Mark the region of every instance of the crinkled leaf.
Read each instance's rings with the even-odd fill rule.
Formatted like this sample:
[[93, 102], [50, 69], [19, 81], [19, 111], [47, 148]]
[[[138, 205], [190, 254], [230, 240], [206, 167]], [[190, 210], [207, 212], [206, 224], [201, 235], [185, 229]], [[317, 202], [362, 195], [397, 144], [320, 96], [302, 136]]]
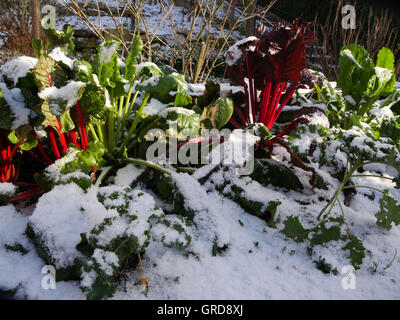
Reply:
[[67, 109], [60, 117], [60, 122], [62, 127], [61, 132], [62, 133], [67, 133], [75, 128], [75, 126], [74, 122], [71, 117], [70, 113], [70, 109]]
[[45, 89], [40, 92], [39, 96], [48, 103], [51, 111], [55, 116], [60, 116], [75, 105], [81, 98], [85, 90], [86, 85], [84, 82], [80, 82], [70, 81], [67, 85], [60, 88], [53, 88], [55, 87]]
[[349, 242], [341, 249], [344, 250], [349, 250], [350, 254], [349, 257], [351, 261], [351, 263], [355, 269], [359, 269], [365, 256], [365, 248], [363, 244], [356, 236], [352, 235], [350, 235], [349, 237], [348, 235]]
[[280, 232], [284, 234], [287, 237], [292, 239], [296, 242], [302, 242], [309, 238], [308, 237], [310, 230], [304, 228], [300, 222], [298, 217], [290, 216], [284, 221], [285, 228], [280, 231]]
[[[73, 40], [74, 30], [71, 26], [67, 26], [67, 29], [64, 31], [57, 31], [54, 24], [54, 26], [43, 28], [45, 34], [47, 39], [47, 49], [58, 47], [64, 48], [69, 50], [71, 53], [75, 53], [75, 45]], [[45, 17], [42, 20], [42, 25], [47, 22]]]
[[42, 39], [38, 38], [40, 39], [32, 39], [32, 47], [34, 51], [36, 56], [39, 57], [44, 54], [43, 46], [43, 42]]
[[108, 109], [106, 105], [106, 93], [104, 88], [96, 85], [95, 83], [89, 83], [85, 88], [85, 90], [80, 99], [80, 103], [83, 117], [85, 122], [98, 123], [102, 122], [107, 114], [105, 113]]
[[97, 74], [100, 84], [106, 87], [113, 92], [114, 96], [121, 96], [125, 94], [125, 84], [122, 77], [120, 73], [120, 68], [118, 62], [118, 58], [116, 54], [121, 43], [116, 41], [111, 40], [107, 40], [102, 43], [98, 49], [98, 53], [95, 57], [92, 64], [93, 70]]
[[385, 190], [383, 197], [379, 200], [380, 206], [380, 211], [374, 215], [377, 217], [377, 225], [387, 230], [391, 230], [393, 222], [396, 226], [400, 224], [400, 207], [397, 203], [397, 201], [388, 194], [388, 190]]
[[105, 149], [102, 143], [98, 141], [93, 141], [88, 144], [85, 150], [80, 152], [76, 154], [76, 158], [72, 161], [67, 163], [62, 167], [61, 172], [65, 174], [73, 172], [79, 170], [85, 173], [89, 173], [93, 167], [97, 167], [102, 159], [103, 155], [104, 155]]
[[132, 84], [136, 77], [136, 61], [137, 59], [140, 55], [142, 51], [143, 47], [143, 42], [140, 36], [136, 35], [133, 40], [131, 48], [128, 56], [126, 60], [126, 62], [125, 73], [124, 78], [130, 82], [131, 82]]
[[59, 87], [64, 86], [67, 80], [67, 77], [63, 70], [60, 66], [55, 60], [50, 57], [46, 55], [41, 55], [38, 60], [36, 67], [33, 72], [34, 72], [35, 81], [37, 85], [40, 90], [50, 87]]
[[339, 240], [341, 236], [340, 227], [341, 226], [331, 226], [330, 228], [326, 228], [325, 224], [322, 224], [318, 229], [318, 231], [312, 236], [311, 240], [311, 244], [314, 245], [318, 245], [326, 243], [331, 241], [335, 241]]
[[167, 114], [165, 118], [167, 123], [168, 122], [175, 122], [177, 127], [177, 130], [180, 131], [184, 129], [189, 129], [198, 132], [200, 128], [200, 117], [197, 113], [187, 114], [180, 112], [174, 108], [169, 108]]
[[13, 120], [14, 122], [14, 117], [11, 112], [10, 108], [6, 103], [6, 102], [3, 97], [3, 94], [0, 87], [0, 129], [10, 130], [12, 126]]
[[73, 80], [76, 81], [88, 82], [93, 81], [93, 77], [92, 72], [93, 72], [92, 65], [88, 62], [83, 60], [81, 61], [74, 61], [73, 74]]
[[282, 187], [291, 190], [301, 191], [304, 188], [299, 179], [292, 171], [284, 165], [277, 161], [272, 159], [265, 159], [264, 161], [256, 160], [254, 164], [254, 169], [250, 177], [261, 184], [264, 185], [273, 184], [271, 185]]
[[189, 104], [192, 100], [191, 96], [187, 92], [188, 87], [184, 79], [183, 75], [174, 74], [170, 75], [162, 75], [159, 77], [155, 77], [151, 78], [140, 84], [136, 85], [136, 90], [143, 91], [150, 93], [153, 97], [157, 99], [163, 103], [167, 104], [174, 101], [174, 106], [185, 106]]
[[137, 68], [136, 72], [137, 72], [136, 76], [139, 77], [146, 78], [157, 77], [163, 75], [164, 73], [156, 64], [149, 62], [147, 62], [137, 66]]

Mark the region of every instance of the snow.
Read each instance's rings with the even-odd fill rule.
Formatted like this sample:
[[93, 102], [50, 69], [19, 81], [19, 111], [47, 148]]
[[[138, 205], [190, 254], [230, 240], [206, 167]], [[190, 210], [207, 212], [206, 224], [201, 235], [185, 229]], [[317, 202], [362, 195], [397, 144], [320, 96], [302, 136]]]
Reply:
[[143, 110], [143, 113], [147, 115], [156, 115], [161, 112], [161, 111], [167, 107], [167, 105], [154, 98], [152, 98], [150, 102], [147, 104]]
[[6, 183], [0, 183], [0, 195], [3, 194], [14, 194], [16, 191], [17, 189], [18, 188], [11, 183], [4, 182]]
[[112, 43], [106, 46], [104, 43], [100, 46], [100, 65], [102, 64], [106, 64], [110, 62], [112, 57], [117, 49], [119, 45], [119, 43], [117, 42], [112, 42]]
[[196, 113], [192, 110], [180, 107], [171, 107], [161, 110], [158, 114], [159, 116], [163, 118], [166, 118], [170, 112], [174, 112], [188, 116], [195, 114]]
[[[12, 290], [19, 286], [22, 289], [17, 291], [16, 298], [25, 300], [28, 296], [31, 299], [61, 299], [68, 297], [71, 299], [83, 299], [84, 295], [78, 287], [76, 282], [58, 282], [55, 290], [46, 290], [42, 288], [41, 283], [43, 276], [42, 269], [46, 264], [43, 260], [39, 258], [33, 245], [28, 239], [25, 234], [28, 218], [17, 211], [12, 205], [0, 207], [0, 289], [5, 290]], [[20, 244], [28, 252], [24, 254], [6, 249], [5, 245], [12, 245]]]
[[21, 91], [19, 88], [14, 88], [10, 90], [7, 87], [5, 83], [0, 82], [0, 89], [3, 93], [3, 97], [7, 103], [10, 108], [12, 115], [14, 119], [11, 125], [11, 130], [15, 130], [21, 126], [28, 123], [28, 118], [30, 113], [29, 109], [25, 108], [25, 101]]
[[[79, 94], [79, 90], [87, 84], [80, 81], [70, 81], [66, 86], [59, 88], [53, 87], [49, 87], [44, 89], [40, 92], [38, 94], [41, 99], [48, 101], [51, 110], [53, 114], [57, 115], [61, 115], [65, 110], [74, 106], [80, 99]], [[60, 106], [60, 102], [65, 103], [65, 106]]]
[[28, 72], [36, 66], [38, 60], [35, 58], [24, 56], [22, 56], [15, 59], [4, 64], [0, 69], [0, 74], [7, 77], [9, 79], [14, 82], [14, 86], [16, 86], [19, 78], [22, 78], [26, 76]]
[[147, 67], [151, 67], [156, 69], [157, 70], [161, 73], [162, 73], [162, 72], [156, 64], [151, 62], [142, 62], [144, 63], [137, 64], [136, 67], [136, 74], [139, 74], [143, 69], [143, 68]]
[[[91, 189], [87, 194], [75, 184], [55, 186], [51, 191], [43, 195], [39, 200], [33, 213], [28, 219], [35, 232], [43, 235], [43, 240], [45, 244], [50, 250], [56, 267], [66, 267], [74, 263], [75, 258], [81, 258], [82, 254], [75, 247], [81, 240], [80, 234], [90, 231], [96, 224], [101, 222], [104, 218], [117, 215], [109, 212], [98, 202], [95, 190]], [[65, 201], [66, 194], [69, 201]], [[64, 205], [60, 206], [61, 202]]]
[[106, 251], [100, 249], [96, 249], [94, 252], [93, 256], [96, 261], [100, 266], [103, 271], [108, 275], [112, 275], [113, 274], [113, 270], [111, 266], [111, 265], [118, 266], [118, 257], [112, 252], [104, 252]]
[[[229, 48], [225, 54], [225, 62], [230, 66], [232, 66], [242, 57], [243, 53], [241, 49], [239, 47], [250, 42], [254, 42], [258, 40], [258, 38], [254, 36], [250, 36], [239, 41]], [[251, 46], [248, 48], [250, 51], [254, 51], [255, 47]]]
[[[74, 60], [66, 56], [65, 54], [60, 47], [55, 47], [49, 54], [49, 56], [55, 60], [55, 61], [64, 63], [66, 65], [71, 69], [73, 69], [74, 64]], [[81, 64], [82, 69], [84, 66], [87, 70], [87, 67], [82, 65]]]
[[118, 170], [115, 177], [114, 182], [115, 185], [120, 186], [128, 186], [132, 184], [135, 180], [144, 170], [145, 169], [140, 169], [136, 167], [136, 166], [132, 164], [128, 164], [128, 165]]

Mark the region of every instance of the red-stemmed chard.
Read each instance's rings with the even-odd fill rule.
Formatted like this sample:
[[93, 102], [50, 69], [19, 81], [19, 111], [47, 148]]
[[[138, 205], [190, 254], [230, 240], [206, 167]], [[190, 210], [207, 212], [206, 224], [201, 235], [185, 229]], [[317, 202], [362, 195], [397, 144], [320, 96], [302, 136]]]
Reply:
[[296, 89], [310, 84], [309, 75], [306, 71], [306, 45], [313, 41], [313, 35], [308, 24], [299, 25], [296, 20], [292, 25], [281, 23], [277, 24], [271, 31], [267, 31], [266, 27], [261, 25], [257, 28], [255, 36], [244, 39], [228, 49], [225, 58], [228, 66], [227, 73], [232, 84], [243, 86], [246, 98], [246, 106], [244, 115], [238, 106], [234, 108], [241, 124], [236, 119], [231, 119], [231, 123], [236, 127], [245, 127], [250, 124], [263, 123], [269, 130], [273, 126], [283, 109], [289, 101]]

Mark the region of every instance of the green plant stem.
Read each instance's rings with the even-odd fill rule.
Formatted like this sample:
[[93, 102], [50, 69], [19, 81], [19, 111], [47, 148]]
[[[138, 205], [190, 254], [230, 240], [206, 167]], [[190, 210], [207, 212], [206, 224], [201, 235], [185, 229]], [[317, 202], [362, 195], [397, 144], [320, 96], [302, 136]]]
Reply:
[[134, 97], [133, 97], [128, 109], [125, 112], [125, 119], [126, 121], [127, 117], [132, 111], [134, 104], [136, 101], [137, 97], [139, 93], [140, 92], [136, 91]]
[[391, 178], [378, 175], [352, 175], [352, 178], [359, 177], [374, 177], [383, 179], [392, 180], [394, 179]]
[[148, 162], [144, 160], [140, 159], [128, 158], [124, 161], [127, 163], [130, 163], [138, 165], [142, 165], [153, 168], [166, 174], [170, 175], [172, 174], [168, 171], [164, 169], [159, 166], [155, 165], [154, 163]]
[[93, 136], [96, 141], [99, 141], [99, 137], [98, 137], [94, 128], [92, 124], [88, 124], [89, 129]]
[[381, 193], [385, 193], [381, 190], [370, 186], [356, 185], [348, 185], [350, 186], [346, 186], [341, 189], [344, 190], [354, 188], [364, 188], [371, 189], [377, 191]]
[[122, 123], [122, 128], [123, 128], [121, 132], [121, 140], [123, 137], [123, 131], [126, 126], [126, 124], [127, 118], [131, 111], [139, 93], [140, 92], [136, 91], [132, 99], [132, 97], [131, 97], [133, 89], [133, 87], [132, 85], [132, 89], [128, 95], [128, 99], [126, 101], [123, 114]]
[[114, 149], [114, 131], [115, 127], [114, 122], [114, 111], [112, 110], [109, 111], [108, 124], [108, 148], [110, 152]]
[[97, 187], [99, 187], [104, 179], [108, 174], [111, 171], [112, 167], [113, 166], [108, 166], [110, 167], [106, 167], [102, 168], [102, 173], [100, 175], [97, 179], [95, 185]]
[[102, 130], [100, 125], [96, 125], [96, 127], [98, 134], [99, 139], [104, 145], [104, 139]]
[[116, 142], [117, 144], [120, 137], [121, 125], [122, 116], [124, 101], [124, 96], [122, 96], [120, 97], [119, 106], [117, 120], [117, 125], [116, 138]]
[[104, 146], [108, 151], [108, 145], [107, 132], [107, 128], [105, 124], [102, 124], [100, 128], [99, 133], [100, 131], [102, 132], [101, 135], [103, 138], [103, 142]]
[[149, 92], [148, 94], [147, 92], [144, 97], [141, 105], [135, 116], [134, 120], [126, 138], [121, 146], [121, 148], [124, 148], [128, 143], [130, 138], [131, 138], [135, 131], [140, 117], [147, 102], [150, 96]]

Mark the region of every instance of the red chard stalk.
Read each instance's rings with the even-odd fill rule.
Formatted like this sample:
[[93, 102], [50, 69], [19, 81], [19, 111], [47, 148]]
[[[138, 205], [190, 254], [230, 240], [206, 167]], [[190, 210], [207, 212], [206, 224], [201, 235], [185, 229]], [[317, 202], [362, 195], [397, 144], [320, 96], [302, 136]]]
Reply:
[[[267, 128], [271, 128], [294, 93], [296, 89], [312, 84], [312, 73], [306, 73], [306, 45], [312, 43], [313, 35], [308, 24], [298, 25], [296, 20], [292, 25], [281, 23], [277, 24], [270, 32], [262, 25], [258, 27], [255, 36], [241, 40], [229, 49], [225, 55], [225, 59], [228, 66], [227, 73], [232, 85], [243, 85], [246, 98], [246, 107], [244, 116], [239, 107], [234, 108], [241, 122], [242, 127], [259, 122], [263, 123]], [[238, 122], [234, 119], [231, 123], [237, 126]]]

